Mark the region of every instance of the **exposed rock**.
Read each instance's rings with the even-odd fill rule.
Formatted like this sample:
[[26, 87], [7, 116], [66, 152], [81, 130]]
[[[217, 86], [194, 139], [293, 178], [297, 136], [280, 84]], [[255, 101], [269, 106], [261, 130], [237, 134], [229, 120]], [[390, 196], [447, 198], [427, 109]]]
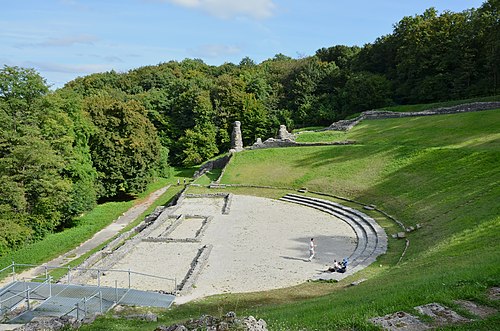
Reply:
[[248, 331], [267, 331], [267, 323], [263, 320], [262, 319], [256, 320], [253, 316], [249, 316], [243, 320], [243, 323], [246, 327]]
[[461, 316], [454, 311], [447, 307], [441, 305], [437, 303], [430, 303], [430, 304], [414, 307], [420, 313], [428, 316], [434, 319], [434, 322], [440, 325], [444, 325], [452, 323], [460, 323], [469, 322], [470, 320], [466, 318]]
[[155, 329], [155, 331], [188, 331], [195, 330], [220, 331], [227, 330], [250, 331], [267, 331], [267, 323], [261, 319], [257, 320], [252, 316], [250, 316], [241, 320], [237, 318], [235, 312], [229, 312], [221, 318], [217, 318], [209, 315], [203, 315], [198, 319], [192, 319], [181, 324], [177, 324], [170, 326], [160, 326]]
[[398, 233], [397, 234], [397, 238], [401, 239], [406, 237], [406, 236], [405, 232], [400, 232]]
[[188, 331], [188, 330], [184, 325], [180, 325], [176, 324], [175, 325], [169, 326], [160, 326], [155, 329], [155, 331]]
[[58, 318], [48, 317], [38, 317], [34, 319], [30, 322], [19, 328], [13, 329], [20, 331], [44, 331], [61, 330], [68, 327], [76, 328], [80, 326], [80, 323], [74, 317], [70, 316], [63, 316]]
[[427, 330], [431, 328], [430, 326], [420, 321], [417, 317], [402, 311], [393, 314], [389, 314], [384, 316], [370, 319], [371, 323], [381, 326], [385, 330], [396, 331], [400, 330], [411, 331], [416, 331]]
[[454, 302], [459, 305], [463, 308], [470, 312], [472, 314], [477, 316], [481, 318], [485, 318], [494, 314], [498, 311], [497, 310], [491, 307], [479, 305], [471, 301], [463, 300], [458, 300]]
[[362, 278], [358, 280], [351, 283], [350, 286], [356, 286], [363, 282], [367, 280], [366, 278]]
[[130, 319], [133, 319], [151, 322], [156, 322], [158, 318], [158, 316], [157, 315], [150, 312], [148, 312], [144, 314], [138, 314], [128, 315], [124, 318]]
[[500, 287], [493, 287], [488, 290], [488, 298], [491, 300], [495, 301], [500, 299]]
[[194, 174], [192, 179], [196, 179], [200, 177], [206, 173], [214, 169], [224, 169], [231, 157], [231, 155], [226, 155], [217, 159], [205, 162]]

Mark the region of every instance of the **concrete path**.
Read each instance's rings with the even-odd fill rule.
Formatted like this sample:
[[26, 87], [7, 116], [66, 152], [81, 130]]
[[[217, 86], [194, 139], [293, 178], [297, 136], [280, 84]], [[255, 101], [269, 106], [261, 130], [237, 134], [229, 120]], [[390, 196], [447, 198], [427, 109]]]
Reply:
[[[115, 236], [119, 231], [139, 217], [150, 206], [171, 186], [168, 185], [150, 194], [144, 201], [132, 207], [112, 223], [98, 232], [91, 238], [72, 250], [46, 263], [47, 266], [56, 267], [64, 265], [78, 258], [82, 255], [90, 251]], [[45, 270], [43, 266], [38, 267], [26, 270], [16, 275], [16, 279], [31, 279], [44, 272]], [[0, 288], [10, 283], [12, 279], [8, 277], [0, 281]]]

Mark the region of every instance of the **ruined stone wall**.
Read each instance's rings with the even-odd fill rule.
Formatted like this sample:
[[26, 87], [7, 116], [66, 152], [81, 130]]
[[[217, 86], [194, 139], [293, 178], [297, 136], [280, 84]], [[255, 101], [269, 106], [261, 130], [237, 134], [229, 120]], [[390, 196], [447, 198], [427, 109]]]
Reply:
[[458, 113], [480, 111], [500, 108], [500, 102], [476, 102], [474, 103], [465, 104], [449, 107], [445, 107], [426, 110], [418, 112], [403, 112], [381, 111], [372, 110], [361, 113], [361, 115], [354, 119], [350, 120], [342, 120], [334, 123], [324, 130], [347, 131], [356, 125], [361, 121], [365, 119], [375, 119], [396, 118], [420, 116], [424, 116], [448, 114], [454, 114]]
[[200, 177], [207, 172], [211, 171], [213, 169], [224, 169], [227, 164], [232, 156], [233, 155], [229, 154], [215, 160], [205, 162], [194, 174], [193, 177], [194, 180]]
[[307, 143], [301, 142], [297, 142], [286, 139], [276, 139], [270, 138], [265, 141], [260, 143], [256, 143], [250, 147], [244, 148], [250, 150], [268, 148], [292, 147], [316, 146], [344, 145], [354, 144], [356, 142], [347, 140], [345, 141], [323, 142]]

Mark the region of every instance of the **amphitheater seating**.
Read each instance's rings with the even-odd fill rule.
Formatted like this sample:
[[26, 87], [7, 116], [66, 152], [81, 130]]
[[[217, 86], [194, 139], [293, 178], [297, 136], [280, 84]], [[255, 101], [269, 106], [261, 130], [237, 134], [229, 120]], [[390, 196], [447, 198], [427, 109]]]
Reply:
[[319, 280], [338, 280], [356, 272], [364, 268], [374, 262], [378, 256], [385, 253], [387, 248], [387, 236], [384, 230], [378, 225], [374, 219], [363, 213], [357, 210], [331, 201], [310, 197], [294, 194], [288, 194], [280, 199], [280, 200], [299, 204], [317, 209], [337, 217], [347, 223], [354, 231], [358, 239], [356, 248], [349, 258], [350, 263], [346, 273], [336, 273], [324, 272], [317, 275], [312, 279]]

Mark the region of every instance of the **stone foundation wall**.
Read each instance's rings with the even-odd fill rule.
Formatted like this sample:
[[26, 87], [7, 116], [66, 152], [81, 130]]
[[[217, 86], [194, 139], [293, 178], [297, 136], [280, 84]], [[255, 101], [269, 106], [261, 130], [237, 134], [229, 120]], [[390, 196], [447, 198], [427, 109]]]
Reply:
[[344, 145], [354, 144], [356, 142], [347, 140], [345, 141], [325, 142], [307, 143], [301, 142], [297, 142], [287, 139], [277, 139], [271, 138], [261, 143], [256, 143], [250, 147], [244, 148], [249, 150], [269, 148], [293, 147], [316, 146]]
[[347, 131], [356, 125], [361, 121], [365, 119], [375, 119], [396, 118], [434, 115], [453, 114], [467, 112], [482, 111], [500, 108], [500, 102], [475, 102], [477, 103], [472, 103], [454, 106], [426, 110], [418, 112], [402, 112], [380, 111], [371, 110], [361, 113], [361, 115], [354, 119], [350, 120], [342, 120], [334, 123], [324, 130]]
[[205, 163], [194, 173], [193, 178], [195, 180], [200, 177], [207, 172], [211, 171], [213, 169], [224, 169], [227, 164], [231, 158], [232, 154], [229, 154], [215, 160], [209, 161]]

